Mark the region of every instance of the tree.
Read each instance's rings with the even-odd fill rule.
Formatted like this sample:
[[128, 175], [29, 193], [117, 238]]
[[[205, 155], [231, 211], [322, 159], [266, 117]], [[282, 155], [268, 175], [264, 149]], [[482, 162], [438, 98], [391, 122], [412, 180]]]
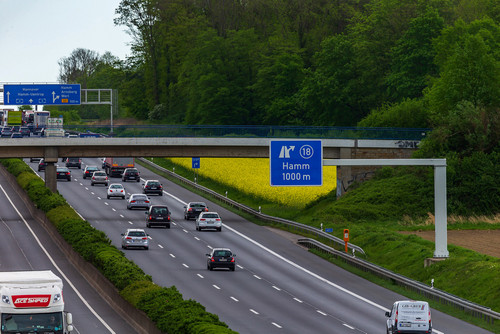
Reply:
[[435, 52], [432, 45], [432, 40], [438, 36], [444, 26], [444, 21], [439, 15], [436, 9], [429, 8], [421, 15], [416, 18], [411, 20], [409, 28], [392, 49], [391, 71], [387, 77], [386, 82], [391, 100], [396, 101], [400, 101], [405, 98], [412, 98], [421, 97], [423, 89], [427, 86], [428, 77], [437, 75], [438, 68], [434, 63]]
[[80, 83], [83, 89], [87, 88], [87, 79], [93, 75], [99, 63], [99, 54], [95, 51], [79, 48], [73, 51], [67, 58], [61, 58], [58, 63], [60, 67], [59, 81], [63, 83]]

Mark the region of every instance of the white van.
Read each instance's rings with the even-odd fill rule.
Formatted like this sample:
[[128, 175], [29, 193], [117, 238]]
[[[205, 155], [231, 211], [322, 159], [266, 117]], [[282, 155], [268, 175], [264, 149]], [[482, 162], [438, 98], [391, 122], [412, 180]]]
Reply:
[[403, 333], [407, 334], [412, 333], [418, 334], [423, 333], [429, 334], [432, 333], [432, 325], [430, 308], [427, 302], [423, 301], [398, 301], [394, 303], [390, 312], [386, 312], [386, 316], [389, 318], [386, 323], [387, 334]]

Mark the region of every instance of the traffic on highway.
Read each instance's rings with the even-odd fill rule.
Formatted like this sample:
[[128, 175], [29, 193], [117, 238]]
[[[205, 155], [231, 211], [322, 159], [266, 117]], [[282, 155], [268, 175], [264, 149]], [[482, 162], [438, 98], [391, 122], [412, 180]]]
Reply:
[[[94, 227], [105, 232], [111, 242], [152, 277], [155, 283], [164, 286], [176, 286], [186, 299], [192, 298], [205, 306], [208, 311], [218, 315], [230, 328], [240, 333], [373, 333], [388, 332], [386, 311], [389, 315], [394, 303], [408, 298], [376, 285], [338, 267], [296, 245], [291, 235], [251, 223], [214, 202], [195, 194], [141, 166], [136, 165], [141, 182], [123, 182], [121, 177], [108, 177], [107, 184], [93, 184], [92, 179], [81, 174], [86, 166], [102, 166], [100, 158], [82, 158], [81, 169], [70, 168], [71, 180], [58, 180], [57, 189], [75, 210]], [[437, 333], [485, 333], [489, 332], [432, 309], [432, 332]], [[167, 208], [168, 224], [151, 224], [150, 208], [155, 206]], [[125, 192], [125, 200], [122, 195], [110, 197], [108, 186], [119, 183]], [[195, 214], [187, 211], [191, 203], [201, 203], [205, 206]], [[43, 178], [44, 170], [38, 171], [38, 163], [24, 160]], [[79, 324], [79, 313], [72, 311], [75, 327]], [[96, 333], [91, 331], [80, 330], [80, 333]]]

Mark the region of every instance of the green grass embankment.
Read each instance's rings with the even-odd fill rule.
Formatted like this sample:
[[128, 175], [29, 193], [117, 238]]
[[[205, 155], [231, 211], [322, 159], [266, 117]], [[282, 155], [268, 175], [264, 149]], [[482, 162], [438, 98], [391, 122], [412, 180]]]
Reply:
[[[420, 168], [384, 168], [373, 180], [357, 185], [337, 201], [334, 192], [311, 203], [305, 208], [285, 208], [268, 203], [257, 197], [231, 191], [228, 187], [208, 178], [198, 179], [198, 183], [221, 194], [228, 190], [232, 199], [256, 209], [261, 205], [264, 213], [293, 220], [319, 228], [322, 223], [324, 228], [330, 227], [334, 230], [333, 234], [340, 237], [344, 228], [350, 229], [351, 242], [363, 248], [367, 255], [367, 260], [403, 275], [429, 285], [433, 278], [435, 287], [500, 312], [500, 259], [448, 244], [450, 258], [424, 269], [424, 260], [433, 256], [434, 243], [413, 235], [403, 235], [397, 231], [433, 230], [432, 216], [434, 203], [432, 170]], [[430, 301], [433, 307], [485, 328], [496, 333], [500, 333], [500, 321], [492, 325], [482, 320], [463, 313], [453, 308]], [[364, 277], [413, 299], [421, 299], [422, 297], [374, 276], [346, 267]], [[450, 224], [448, 229], [500, 229], [500, 224], [475, 222], [464, 220], [459, 223]], [[174, 164], [167, 159], [154, 158], [154, 162], [169, 170], [175, 167], [175, 172], [189, 179], [193, 179], [193, 171]]]

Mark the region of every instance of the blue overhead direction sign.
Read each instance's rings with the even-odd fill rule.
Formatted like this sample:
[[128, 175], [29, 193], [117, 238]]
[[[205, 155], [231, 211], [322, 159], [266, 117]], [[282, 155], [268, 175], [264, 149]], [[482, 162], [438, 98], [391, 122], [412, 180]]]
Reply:
[[323, 168], [322, 164], [323, 156], [322, 144], [321, 140], [270, 140], [270, 182], [271, 186], [321, 186], [323, 182]]
[[7, 84], [4, 87], [4, 104], [7, 105], [81, 105], [81, 90], [79, 84], [19, 84], [15, 85]]

